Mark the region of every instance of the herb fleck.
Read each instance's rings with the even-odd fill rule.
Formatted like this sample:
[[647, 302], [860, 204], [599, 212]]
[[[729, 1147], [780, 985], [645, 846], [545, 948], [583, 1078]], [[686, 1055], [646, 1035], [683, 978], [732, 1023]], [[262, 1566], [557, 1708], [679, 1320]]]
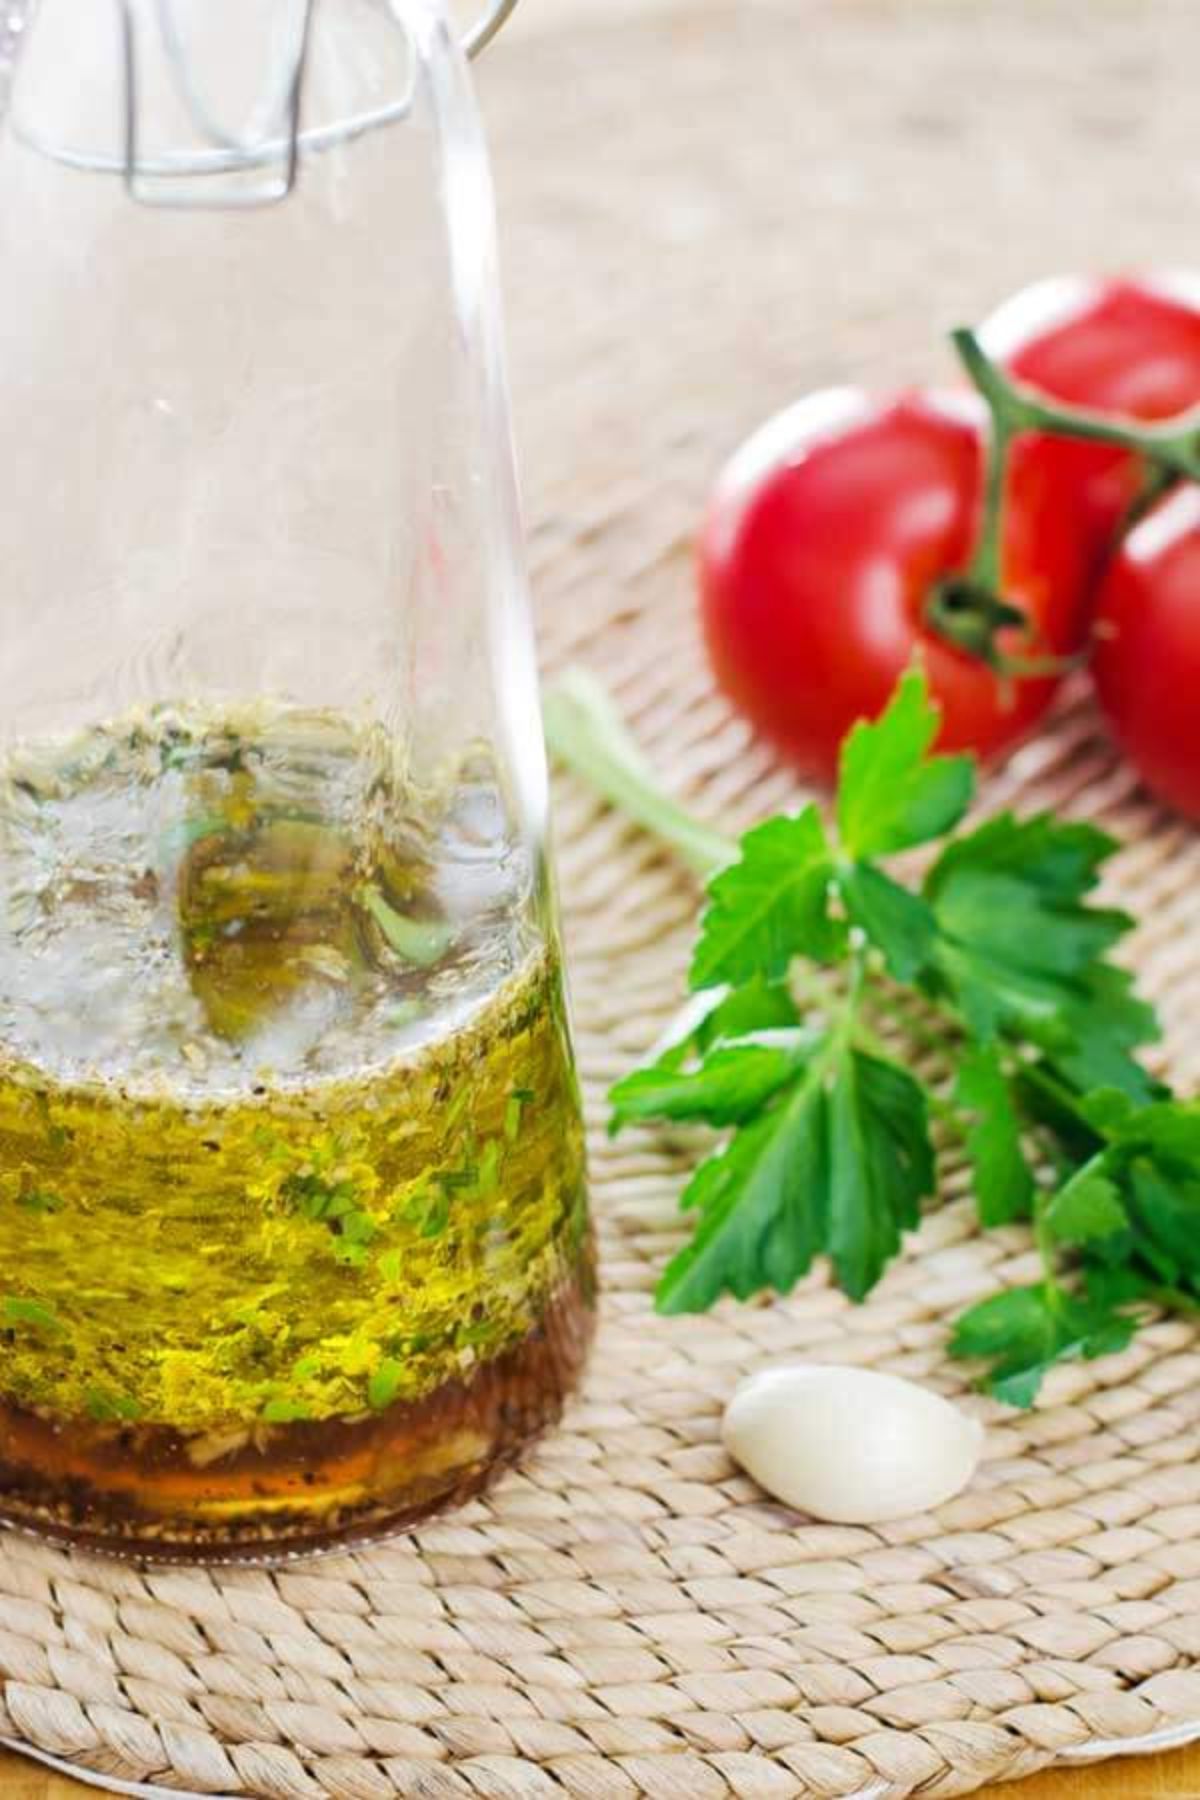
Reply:
[[385, 1358], [377, 1366], [369, 1378], [367, 1392], [368, 1403], [373, 1410], [381, 1411], [388, 1407], [396, 1398], [403, 1376], [402, 1364], [391, 1358]]
[[0, 1324], [7, 1326], [30, 1326], [50, 1333], [62, 1333], [65, 1329], [52, 1307], [36, 1300], [12, 1296], [0, 1300]]

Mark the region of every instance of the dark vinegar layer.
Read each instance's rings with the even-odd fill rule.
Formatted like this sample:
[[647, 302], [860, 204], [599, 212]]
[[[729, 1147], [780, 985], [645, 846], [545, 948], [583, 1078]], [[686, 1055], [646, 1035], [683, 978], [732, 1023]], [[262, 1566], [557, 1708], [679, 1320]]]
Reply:
[[591, 1337], [594, 1298], [589, 1247], [579, 1279], [554, 1297], [538, 1325], [516, 1344], [462, 1380], [452, 1380], [417, 1402], [398, 1402], [379, 1414], [273, 1426], [198, 1467], [192, 1441], [167, 1427], [57, 1424], [16, 1407], [0, 1405], [0, 1520], [61, 1540], [157, 1560], [247, 1561], [308, 1553], [386, 1534], [476, 1493], [556, 1419], [578, 1375]]

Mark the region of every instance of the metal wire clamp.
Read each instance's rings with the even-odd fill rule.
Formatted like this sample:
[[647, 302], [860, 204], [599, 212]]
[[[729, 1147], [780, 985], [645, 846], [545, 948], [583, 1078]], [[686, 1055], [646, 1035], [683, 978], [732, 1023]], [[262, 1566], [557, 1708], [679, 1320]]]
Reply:
[[[279, 203], [296, 185], [301, 157], [354, 139], [373, 129], [404, 120], [413, 105], [412, 87], [396, 100], [324, 126], [305, 129], [301, 119], [316, 0], [291, 0], [276, 39], [266, 91], [245, 131], [231, 131], [216, 118], [196, 83], [173, 0], [154, 0], [158, 30], [177, 92], [203, 147], [148, 156], [142, 151], [140, 125], [140, 52], [138, 20], [132, 0], [115, 0], [123, 92], [120, 156], [90, 152], [55, 143], [14, 110], [11, 127], [21, 142], [67, 166], [90, 172], [120, 176], [131, 197], [142, 205], [173, 208], [242, 209]], [[519, 0], [496, 0], [460, 40], [463, 53], [472, 60], [487, 48], [515, 9]], [[221, 175], [241, 177], [256, 169], [276, 172], [256, 182], [214, 180]]]

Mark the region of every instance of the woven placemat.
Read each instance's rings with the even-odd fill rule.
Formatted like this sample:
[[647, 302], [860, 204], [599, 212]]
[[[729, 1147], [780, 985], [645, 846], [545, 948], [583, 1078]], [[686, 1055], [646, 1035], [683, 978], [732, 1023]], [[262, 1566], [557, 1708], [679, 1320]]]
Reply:
[[[644, 1133], [605, 1142], [603, 1090], [651, 1041], [678, 1001], [696, 893], [671, 862], [574, 787], [559, 791], [558, 839], [605, 1283], [602, 1326], [583, 1394], [556, 1435], [482, 1501], [379, 1549], [272, 1572], [141, 1570], [0, 1536], [0, 1738], [110, 1779], [224, 1794], [384, 1796], [778, 1797], [963, 1793], [1061, 1758], [1200, 1727], [1200, 1358], [1191, 1326], [1156, 1324], [1123, 1356], [1056, 1372], [1032, 1416], [966, 1397], [989, 1427], [986, 1461], [971, 1491], [934, 1515], [871, 1530], [814, 1524], [767, 1501], [719, 1449], [719, 1408], [742, 1373], [788, 1354], [883, 1366], [966, 1396], [964, 1373], [944, 1358], [946, 1320], [969, 1299], [1032, 1268], [1021, 1229], [979, 1237], [955, 1187], [869, 1303], [853, 1309], [818, 1277], [785, 1302], [719, 1309], [706, 1319], [655, 1319], [650, 1289], [674, 1242], [685, 1149]], [[610, 23], [560, 8], [497, 49], [482, 76], [500, 178], [517, 394], [543, 646], [550, 664], [583, 659], [608, 680], [657, 766], [703, 813], [733, 828], [797, 798], [793, 785], [711, 692], [693, 622], [687, 545], [712, 466], [749, 424], [804, 388], [833, 380], [889, 381], [943, 371], [937, 333], [1036, 274], [1074, 264], [1175, 262], [1197, 208], [1193, 82], [1200, 59], [1200, 9], [1153, 0], [930, 0], [930, 4], [733, 4]], [[1184, 1085], [1200, 1075], [1199, 839], [1140, 795], [1079, 692], [992, 783], [988, 798], [1098, 818], [1127, 841], [1110, 886], [1144, 920], [1131, 951], [1169, 1026], [1162, 1058]]]

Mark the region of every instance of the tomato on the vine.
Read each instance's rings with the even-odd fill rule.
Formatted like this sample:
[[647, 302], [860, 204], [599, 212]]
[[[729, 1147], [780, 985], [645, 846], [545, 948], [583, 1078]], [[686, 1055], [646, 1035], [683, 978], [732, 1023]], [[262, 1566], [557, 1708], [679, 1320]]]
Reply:
[[[1037, 283], [997, 309], [977, 334], [985, 352], [1021, 381], [1057, 401], [1146, 423], [1170, 418], [1200, 405], [1200, 277], [1164, 275], [1122, 279], [1058, 278]], [[1014, 460], [1030, 457], [1042, 462], [1045, 476], [1077, 514], [1097, 569], [1111, 548], [1122, 520], [1142, 492], [1146, 471], [1139, 458], [1124, 450], [1036, 434], [1015, 446]]]
[[[978, 532], [986, 461], [986, 411], [974, 395], [915, 394], [879, 400], [852, 389], [811, 395], [764, 426], [739, 450], [717, 482], [700, 539], [700, 576], [704, 624], [712, 662], [721, 686], [757, 727], [815, 780], [833, 776], [840, 741], [854, 721], [881, 711], [903, 670], [919, 658], [942, 710], [940, 745], [993, 757], [1023, 738], [1045, 712], [1058, 685], [1055, 676], [1012, 679], [983, 658], [976, 620], [947, 580], [966, 567]], [[1087, 549], [1036, 458], [1010, 465], [1006, 486], [1001, 567], [1003, 600], [1024, 612], [1027, 626], [1001, 628], [992, 641], [1001, 656], [1062, 656], [1078, 649], [1086, 626]]]
[[1189, 483], [1166, 497], [1134, 528], [1112, 560], [1100, 590], [1094, 625], [1093, 672], [1098, 698], [1117, 740], [1149, 789], [1187, 816], [1200, 820], [1200, 618], [1200, 488]]

